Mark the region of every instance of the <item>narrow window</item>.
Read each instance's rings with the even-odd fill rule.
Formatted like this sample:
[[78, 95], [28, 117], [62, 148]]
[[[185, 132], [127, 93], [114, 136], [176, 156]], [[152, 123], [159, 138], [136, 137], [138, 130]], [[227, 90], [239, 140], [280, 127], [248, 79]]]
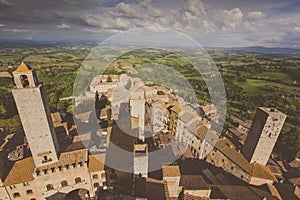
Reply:
[[94, 188], [98, 188], [99, 187], [99, 183], [94, 183]]
[[46, 185], [47, 191], [49, 191], [54, 189], [54, 188], [52, 184], [48, 184]]
[[68, 186], [68, 182], [65, 180], [61, 182], [61, 186], [64, 187]]
[[34, 192], [30, 189], [25, 192], [28, 194], [32, 194]]
[[91, 177], [94, 179], [98, 179], [98, 175], [96, 174], [95, 174]]
[[16, 198], [20, 197], [21, 196], [19, 192], [15, 192], [14, 194], [13, 192], [13, 197]]
[[80, 177], [76, 177], [75, 180], [75, 182], [76, 184], [81, 183], [81, 178]]

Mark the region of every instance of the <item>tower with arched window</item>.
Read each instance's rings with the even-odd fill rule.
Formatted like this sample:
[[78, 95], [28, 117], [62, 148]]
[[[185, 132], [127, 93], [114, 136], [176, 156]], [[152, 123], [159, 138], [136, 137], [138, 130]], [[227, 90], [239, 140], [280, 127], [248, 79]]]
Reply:
[[28, 65], [22, 62], [17, 69], [13, 72], [14, 80], [16, 87], [12, 91], [13, 95], [23, 127], [34, 161], [36, 167], [38, 167], [52, 163], [56, 162], [58, 161], [59, 147], [58, 143], [52, 122], [43, 86], [43, 84], [39, 82], [36, 75], [35, 70]]

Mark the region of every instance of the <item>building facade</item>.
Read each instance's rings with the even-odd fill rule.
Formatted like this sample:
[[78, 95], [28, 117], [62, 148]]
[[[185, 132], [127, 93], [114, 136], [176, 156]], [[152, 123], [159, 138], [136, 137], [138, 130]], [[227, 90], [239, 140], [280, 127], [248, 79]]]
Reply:
[[104, 169], [104, 159], [101, 160], [105, 154], [89, 155], [88, 151], [82, 143], [83, 142], [73, 140], [70, 146], [62, 148], [59, 144], [51, 119], [42, 83], [38, 82], [34, 69], [23, 63], [13, 72], [16, 85], [12, 92], [14, 97], [31, 154], [18, 161], [15, 161], [9, 169], [6, 175], [1, 177], [0, 186], [0, 199], [26, 199], [31, 200], [56, 199], [64, 199], [70, 192], [77, 190], [83, 190], [87, 196], [93, 197], [99, 188], [105, 189], [107, 184], [106, 177], [106, 173]]

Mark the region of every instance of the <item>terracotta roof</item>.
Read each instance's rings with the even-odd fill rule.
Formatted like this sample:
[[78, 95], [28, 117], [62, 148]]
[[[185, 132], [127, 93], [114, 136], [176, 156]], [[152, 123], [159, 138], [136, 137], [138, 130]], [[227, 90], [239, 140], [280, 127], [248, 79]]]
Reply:
[[300, 186], [300, 178], [298, 177], [294, 178], [289, 179], [290, 182], [295, 185]]
[[152, 200], [161, 200], [165, 199], [169, 200], [170, 199], [167, 184], [168, 183], [164, 180], [159, 180], [152, 178], [148, 178], [150, 177], [146, 178], [136, 179], [135, 193], [136, 197], [141, 198], [146, 198]]
[[14, 72], [28, 72], [32, 70], [32, 67], [28, 65], [23, 62], [22, 62]]
[[213, 104], [209, 104], [209, 105], [202, 106], [200, 107], [203, 111], [205, 114], [206, 115], [211, 112], [216, 112], [216, 108]]
[[203, 140], [206, 136], [209, 130], [209, 129], [206, 125], [202, 124], [201, 126], [196, 129], [197, 130], [196, 137], [202, 140], [203, 142]]
[[29, 157], [16, 162], [13, 166], [9, 173], [4, 181], [4, 185], [6, 186], [24, 182], [27, 182], [33, 180], [33, 175], [34, 169], [35, 167], [34, 162], [32, 157]]
[[251, 173], [253, 169], [253, 165], [250, 165], [250, 164], [246, 158], [239, 152], [235, 149], [235, 147], [227, 138], [223, 137], [224, 138], [220, 138], [215, 145], [216, 148], [228, 158], [237, 165], [249, 174], [251, 174]]
[[188, 123], [194, 119], [197, 115], [196, 116], [193, 112], [185, 110], [186, 111], [184, 111], [179, 114], [179, 118], [185, 123], [187, 124]]
[[278, 200], [278, 199], [267, 192], [252, 186], [245, 186], [225, 185], [212, 185], [212, 191], [210, 197], [212, 199], [229, 199], [236, 200], [243, 199], [260, 200], [265, 198], [269, 200]]
[[250, 175], [254, 177], [259, 178], [275, 181], [277, 180], [271, 171], [268, 167], [257, 163], [249, 163], [247, 159], [239, 152], [237, 151], [235, 147], [227, 138], [224, 137], [219, 139], [217, 143], [215, 145], [216, 148], [228, 158], [238, 166], [241, 168]]
[[178, 114], [182, 111], [181, 110], [180, 106], [176, 105], [175, 105], [170, 109], [173, 111]]
[[268, 180], [277, 181], [276, 177], [274, 176], [272, 172], [268, 167], [258, 163], [252, 163], [253, 167], [252, 176], [258, 178], [266, 179]]
[[174, 139], [173, 135], [169, 133], [160, 133], [153, 136], [154, 141], [155, 140], [160, 144], [166, 145], [170, 143], [172, 143], [170, 142], [174, 140]]
[[51, 113], [52, 122], [55, 123], [59, 123], [63, 120], [62, 119], [59, 112], [54, 112], [56, 113]]
[[243, 141], [245, 141], [247, 136], [247, 134], [246, 134], [242, 131], [236, 128], [229, 128], [228, 131], [235, 135], [239, 139]]
[[146, 178], [146, 197], [151, 200], [152, 199], [158, 200], [163, 199], [169, 200], [170, 199], [169, 195], [169, 191], [167, 186], [167, 182], [163, 180], [159, 180], [151, 178]]
[[95, 172], [104, 170], [105, 156], [105, 154], [97, 154], [93, 155], [89, 155], [88, 170], [90, 172]]
[[232, 116], [231, 115], [231, 120], [235, 121], [236, 122], [240, 125], [249, 129], [250, 129], [252, 122], [249, 120], [244, 121], [239, 119], [239, 118]]
[[43, 166], [36, 169], [41, 171], [45, 169], [55, 168], [61, 166], [70, 165], [76, 163], [76, 164], [80, 162], [84, 163], [85, 162], [88, 160], [87, 157], [87, 149], [80, 149], [75, 151], [65, 152], [61, 153], [59, 158], [58, 162], [44, 166]]
[[163, 176], [164, 177], [173, 177], [180, 176], [180, 170], [178, 165], [171, 165], [169, 166], [163, 166], [162, 170]]
[[202, 176], [198, 175], [182, 175], [180, 179], [180, 181], [179, 185], [184, 187], [184, 189], [189, 190], [208, 190], [209, 188], [208, 184], [206, 182]]

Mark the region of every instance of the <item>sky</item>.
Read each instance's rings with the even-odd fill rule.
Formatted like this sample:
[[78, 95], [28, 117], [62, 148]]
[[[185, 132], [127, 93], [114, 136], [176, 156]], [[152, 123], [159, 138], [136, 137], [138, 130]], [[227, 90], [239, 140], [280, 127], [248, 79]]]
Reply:
[[300, 0], [294, 0], [227, 0], [138, 0], [126, 0], [122, 1], [116, 0], [49, 0], [0, 0], [0, 39], [9, 40], [21, 39], [43, 41], [101, 41], [117, 33], [137, 28], [150, 27], [166, 28], [181, 32], [191, 37], [204, 46], [219, 47], [260, 46], [271, 47], [287, 47], [300, 49]]

